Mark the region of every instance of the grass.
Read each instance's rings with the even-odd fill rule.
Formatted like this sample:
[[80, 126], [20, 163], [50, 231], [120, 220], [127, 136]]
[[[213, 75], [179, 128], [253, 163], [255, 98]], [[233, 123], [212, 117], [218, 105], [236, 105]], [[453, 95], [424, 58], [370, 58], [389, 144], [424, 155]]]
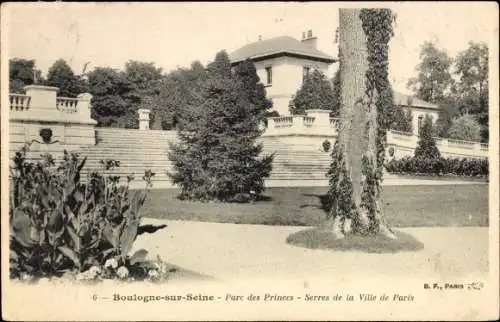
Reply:
[[[325, 213], [322, 209], [321, 198], [328, 188], [318, 187], [291, 187], [279, 188], [268, 188], [265, 200], [247, 204], [208, 203], [189, 201], [182, 201], [177, 199], [178, 189], [164, 189], [152, 190], [141, 212], [147, 217], [163, 219], [226, 223], [299, 226], [321, 226], [325, 219]], [[469, 184], [462, 185], [390, 186], [383, 187], [382, 200], [384, 213], [391, 227], [411, 227], [488, 226], [488, 184]]]
[[342, 239], [335, 239], [331, 231], [324, 230], [317, 228], [313, 228], [300, 231], [289, 235], [286, 241], [287, 243], [295, 246], [316, 249], [326, 249], [338, 251], [360, 251], [370, 253], [394, 253], [402, 251], [417, 251], [424, 248], [423, 244], [410, 235], [396, 230], [393, 232], [398, 239], [390, 239], [381, 235], [365, 236], [350, 234]]

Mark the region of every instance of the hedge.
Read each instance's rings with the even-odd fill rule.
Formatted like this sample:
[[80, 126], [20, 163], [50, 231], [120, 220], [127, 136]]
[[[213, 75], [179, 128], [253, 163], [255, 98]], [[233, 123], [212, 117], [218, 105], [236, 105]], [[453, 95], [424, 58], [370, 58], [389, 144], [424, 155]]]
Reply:
[[465, 158], [436, 158], [432, 159], [428, 158], [408, 157], [397, 160], [393, 159], [384, 166], [389, 173], [412, 174], [448, 175], [480, 177], [488, 177], [489, 173], [489, 165], [488, 160]]

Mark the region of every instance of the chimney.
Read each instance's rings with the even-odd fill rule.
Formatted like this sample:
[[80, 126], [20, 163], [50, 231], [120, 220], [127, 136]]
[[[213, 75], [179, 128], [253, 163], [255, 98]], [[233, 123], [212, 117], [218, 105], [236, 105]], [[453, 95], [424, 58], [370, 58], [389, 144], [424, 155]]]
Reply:
[[318, 48], [317, 47], [317, 37], [314, 37], [312, 33], [312, 30], [308, 30], [307, 33], [305, 32], [302, 33], [302, 40], [301, 42], [305, 44], [311, 48], [314, 49]]
[[259, 41], [262, 41], [262, 35], [259, 35], [258, 38]]

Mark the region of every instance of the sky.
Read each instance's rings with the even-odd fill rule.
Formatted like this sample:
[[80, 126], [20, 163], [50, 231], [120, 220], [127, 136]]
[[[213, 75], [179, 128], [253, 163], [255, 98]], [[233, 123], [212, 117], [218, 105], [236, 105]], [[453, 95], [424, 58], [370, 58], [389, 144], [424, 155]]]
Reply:
[[[189, 66], [192, 61], [198, 60], [205, 64], [213, 59], [218, 50], [226, 49], [229, 53], [250, 42], [257, 41], [260, 35], [264, 39], [285, 35], [300, 39], [303, 31], [312, 30], [314, 35], [318, 37], [318, 49], [332, 56], [337, 57], [337, 46], [334, 42], [335, 31], [338, 26], [338, 8], [362, 4], [325, 2], [309, 3], [286, 2], [262, 3], [179, 3], [10, 3], [5, 7], [6, 39], [2, 46], [10, 59], [16, 57], [36, 60], [36, 66], [45, 74], [54, 61], [60, 58], [66, 60], [78, 75], [85, 63], [90, 62], [87, 68], [103, 67], [122, 68], [127, 60], [151, 62], [167, 71], [184, 66]], [[468, 2], [442, 3], [370, 3], [368, 7], [379, 6], [390, 7], [397, 15], [395, 35], [390, 41], [389, 66], [390, 80], [395, 90], [408, 94], [406, 84], [409, 78], [415, 76], [415, 68], [419, 61], [420, 46], [426, 41], [434, 41], [438, 47], [446, 50], [453, 58], [459, 52], [466, 49], [469, 41], [484, 41], [492, 47], [498, 39], [498, 9], [495, 3], [472, 3]], [[333, 66], [329, 73], [330, 78], [337, 67]]]

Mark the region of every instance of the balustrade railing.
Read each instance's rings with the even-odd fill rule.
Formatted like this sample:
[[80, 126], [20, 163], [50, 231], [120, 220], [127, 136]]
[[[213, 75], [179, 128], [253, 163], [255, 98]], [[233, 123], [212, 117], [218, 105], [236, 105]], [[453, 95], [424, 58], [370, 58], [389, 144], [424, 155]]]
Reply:
[[30, 106], [31, 97], [26, 95], [18, 94], [9, 94], [10, 107], [10, 111], [11, 110], [19, 111], [28, 110]]
[[315, 120], [315, 117], [305, 116], [303, 118], [303, 123], [305, 127], [312, 127]]
[[77, 111], [78, 99], [74, 98], [62, 97], [57, 97], [56, 100], [56, 106], [57, 110], [67, 113], [76, 113]]
[[413, 136], [413, 133], [412, 132], [408, 132], [393, 130], [390, 131], [394, 134], [395, 134], [403, 136], [407, 136], [409, 137]]
[[283, 116], [279, 117], [275, 117], [271, 118], [273, 120], [275, 129], [276, 128], [279, 128], [292, 127], [293, 123], [293, 117], [291, 116]]
[[[488, 151], [489, 146], [485, 143], [453, 139], [434, 137], [437, 145], [441, 147], [446, 147], [464, 149], [471, 149], [475, 150]], [[393, 130], [390, 130], [390, 133], [393, 139], [404, 141], [410, 141], [414, 138], [414, 142], [418, 142], [418, 136], [412, 134], [412, 133]]]
[[330, 126], [333, 128], [337, 129], [339, 128], [340, 120], [339, 118], [331, 118], [329, 119], [330, 123]]
[[464, 148], [473, 149], [475, 144], [478, 142], [464, 141], [465, 140], [448, 139], [448, 145], [451, 146]]

